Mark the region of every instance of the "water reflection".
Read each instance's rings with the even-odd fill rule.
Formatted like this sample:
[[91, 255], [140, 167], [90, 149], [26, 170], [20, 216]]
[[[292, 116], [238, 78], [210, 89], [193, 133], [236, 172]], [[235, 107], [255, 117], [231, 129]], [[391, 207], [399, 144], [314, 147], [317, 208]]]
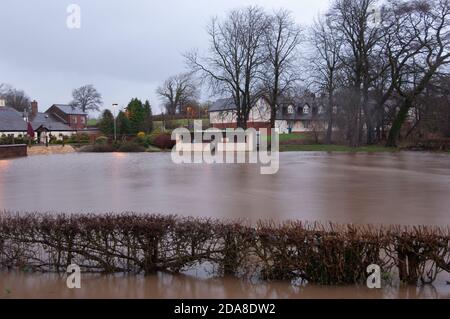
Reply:
[[416, 287], [412, 286], [396, 287], [388, 287], [378, 290], [372, 290], [365, 287], [341, 287], [295, 286], [286, 282], [254, 283], [232, 278], [201, 279], [183, 275], [173, 275], [161, 273], [150, 277], [116, 275], [112, 276], [90, 275], [82, 275], [82, 289], [69, 290], [66, 286], [66, 276], [51, 274], [29, 274], [16, 272], [0, 273], [0, 298], [183, 298], [213, 298], [220, 299], [237, 298], [276, 299], [329, 298], [334, 299], [357, 298], [450, 298], [450, 287], [443, 285]]
[[446, 154], [401, 153], [395, 154], [343, 154], [281, 153], [280, 172], [276, 175], [259, 175], [259, 165], [176, 165], [171, 162], [170, 154], [115, 154], [73, 154], [32, 157], [8, 161], [0, 167], [0, 208], [17, 211], [94, 212], [117, 212], [130, 211], [229, 218], [245, 218], [253, 220], [264, 218], [278, 220], [295, 219], [358, 223], [411, 224], [450, 224], [450, 195], [450, 157]]

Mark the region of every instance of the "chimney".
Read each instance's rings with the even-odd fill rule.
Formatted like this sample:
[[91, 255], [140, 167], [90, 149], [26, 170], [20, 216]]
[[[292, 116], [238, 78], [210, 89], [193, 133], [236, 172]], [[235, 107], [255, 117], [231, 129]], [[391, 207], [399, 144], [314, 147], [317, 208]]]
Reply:
[[31, 102], [31, 114], [33, 117], [37, 115], [38, 111], [38, 102], [34, 100], [34, 101]]

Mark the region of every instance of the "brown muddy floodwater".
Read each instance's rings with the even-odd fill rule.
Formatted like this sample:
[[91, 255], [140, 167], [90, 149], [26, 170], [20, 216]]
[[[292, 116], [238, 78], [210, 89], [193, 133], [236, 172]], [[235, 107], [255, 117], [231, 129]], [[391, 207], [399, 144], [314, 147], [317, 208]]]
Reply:
[[436, 284], [418, 287], [410, 286], [400, 286], [385, 287], [381, 289], [369, 289], [365, 287], [349, 286], [340, 287], [332, 286], [315, 286], [311, 285], [303, 286], [286, 282], [254, 283], [248, 281], [232, 278], [217, 278], [207, 279], [184, 275], [173, 275], [161, 273], [151, 277], [118, 275], [110, 276], [105, 276], [90, 274], [81, 275], [81, 289], [68, 289], [66, 285], [67, 276], [52, 274], [29, 274], [17, 272], [0, 273], [0, 298], [84, 298], [93, 299], [104, 298], [111, 299], [124, 298], [191, 299], [199, 298], [204, 299], [312, 299], [355, 299], [359, 298], [382, 299], [432, 299], [437, 298], [450, 299], [450, 286], [440, 281]]
[[[260, 175], [259, 165], [240, 164], [230, 165], [210, 165], [204, 164], [174, 165], [168, 153], [150, 154], [73, 154], [38, 156], [0, 161], [0, 210], [28, 212], [100, 213], [129, 211], [147, 213], [177, 214], [184, 216], [202, 216], [222, 218], [269, 219], [280, 221], [291, 219], [363, 224], [450, 225], [450, 154], [441, 154], [400, 152], [392, 154], [337, 154], [315, 153], [281, 153], [279, 173], [275, 175]], [[59, 277], [52, 275], [32, 275], [0, 272], [0, 296], [7, 297], [161, 297], [270, 298], [359, 297], [402, 298], [437, 297], [450, 298], [450, 286], [444, 283], [450, 279], [447, 273], [434, 285], [422, 288], [392, 288], [379, 291], [370, 291], [364, 288], [295, 287], [287, 283], [252, 284], [235, 279], [200, 279], [195, 277], [162, 275], [151, 277], [98, 277], [86, 275], [85, 288], [78, 291], [69, 291]]]

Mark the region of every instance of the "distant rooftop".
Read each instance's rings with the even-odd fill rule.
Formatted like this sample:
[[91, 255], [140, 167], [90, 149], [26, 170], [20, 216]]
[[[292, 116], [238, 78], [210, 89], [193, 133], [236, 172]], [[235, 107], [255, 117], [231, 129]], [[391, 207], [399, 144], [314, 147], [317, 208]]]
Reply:
[[51, 106], [55, 106], [57, 107], [63, 112], [70, 115], [86, 115], [88, 114], [77, 108], [71, 105], [61, 104], [55, 104]]
[[22, 113], [21, 113], [10, 107], [6, 106], [0, 106], [0, 132], [6, 132], [27, 131], [27, 123], [24, 121]]

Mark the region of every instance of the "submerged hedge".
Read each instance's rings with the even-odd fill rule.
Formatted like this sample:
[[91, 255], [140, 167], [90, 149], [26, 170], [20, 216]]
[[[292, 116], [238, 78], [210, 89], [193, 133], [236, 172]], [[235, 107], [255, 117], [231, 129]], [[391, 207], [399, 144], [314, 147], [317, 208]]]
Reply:
[[216, 275], [248, 276], [268, 280], [305, 280], [311, 283], [326, 284], [351, 284], [365, 282], [367, 265], [374, 264], [380, 265], [386, 278], [397, 279], [411, 284], [433, 282], [440, 271], [450, 272], [450, 229], [433, 227], [380, 227], [291, 222], [280, 225], [264, 222], [258, 223], [256, 227], [237, 222], [226, 222], [210, 219], [183, 218], [172, 216], [128, 214], [120, 215], [47, 215], [32, 214], [22, 215], [3, 213], [0, 218], [0, 269], [22, 269], [47, 272], [65, 272], [68, 265], [75, 263], [85, 272], [101, 272], [105, 273], [124, 272], [152, 274], [158, 271], [179, 272], [192, 268], [205, 267]]

